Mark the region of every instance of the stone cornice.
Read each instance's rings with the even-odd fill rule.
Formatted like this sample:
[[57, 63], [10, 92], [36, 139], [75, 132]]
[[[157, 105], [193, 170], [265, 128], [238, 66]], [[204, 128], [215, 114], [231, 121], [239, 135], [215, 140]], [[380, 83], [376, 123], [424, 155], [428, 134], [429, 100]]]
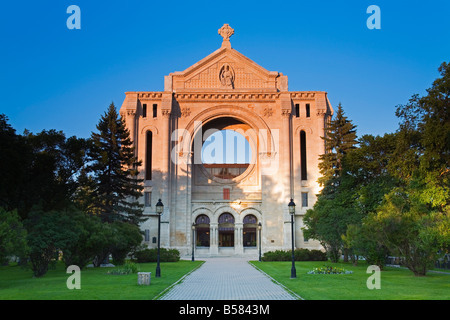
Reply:
[[175, 93], [174, 98], [179, 101], [190, 101], [194, 102], [201, 101], [223, 101], [238, 100], [241, 102], [271, 101], [275, 101], [279, 97], [279, 93], [255, 93], [247, 92], [249, 93], [226, 92], [213, 92], [209, 93]]
[[[302, 99], [310, 100], [326, 94], [326, 92], [320, 91], [297, 91], [289, 92], [291, 91], [283, 92], [254, 92], [248, 91], [244, 92], [230, 91], [195, 92], [174, 92], [173, 96], [176, 100], [183, 101], [190, 101], [194, 102], [201, 101], [225, 101], [236, 100], [248, 102], [263, 101], [274, 101], [280, 98], [280, 95], [285, 94], [289, 94], [291, 99], [295, 100]], [[128, 92], [125, 94], [136, 94], [138, 100], [162, 100], [164, 94], [169, 92], [158, 91], [156, 92]]]

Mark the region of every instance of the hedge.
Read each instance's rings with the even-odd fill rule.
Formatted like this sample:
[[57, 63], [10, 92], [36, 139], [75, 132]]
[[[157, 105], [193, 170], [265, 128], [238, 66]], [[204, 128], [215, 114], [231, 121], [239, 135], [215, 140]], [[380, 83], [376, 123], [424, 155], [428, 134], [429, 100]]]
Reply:
[[[155, 248], [153, 249], [145, 249], [141, 251], [136, 252], [134, 255], [135, 258], [138, 263], [155, 262], [157, 261], [157, 249]], [[170, 249], [160, 248], [160, 262], [176, 262], [180, 260], [180, 254], [178, 250], [174, 249]]]
[[[328, 259], [326, 253], [319, 250], [312, 250], [302, 248], [294, 250], [294, 257], [295, 261], [327, 261]], [[265, 253], [262, 258], [262, 261], [292, 261], [292, 251], [277, 250], [275, 251], [269, 251]]]

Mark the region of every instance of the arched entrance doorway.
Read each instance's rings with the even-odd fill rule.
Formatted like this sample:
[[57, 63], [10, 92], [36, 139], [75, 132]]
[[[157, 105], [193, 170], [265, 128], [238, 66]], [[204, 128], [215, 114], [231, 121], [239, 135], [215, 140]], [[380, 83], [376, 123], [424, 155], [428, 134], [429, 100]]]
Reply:
[[235, 224], [235, 220], [232, 214], [228, 213], [224, 213], [219, 216], [218, 222], [219, 240], [219, 247], [234, 247], [234, 242]]
[[210, 247], [210, 220], [208, 216], [204, 214], [202, 214], [197, 217], [195, 221], [196, 229], [196, 247]]
[[249, 214], [244, 217], [243, 222], [243, 247], [256, 247], [257, 245], [257, 219], [254, 215], [250, 214]]

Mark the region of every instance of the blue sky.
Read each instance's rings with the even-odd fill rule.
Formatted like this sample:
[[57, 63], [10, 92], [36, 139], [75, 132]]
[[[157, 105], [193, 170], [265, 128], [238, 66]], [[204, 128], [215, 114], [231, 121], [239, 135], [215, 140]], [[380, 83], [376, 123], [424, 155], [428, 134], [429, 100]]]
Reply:
[[247, 164], [251, 162], [252, 158], [252, 149], [249, 143], [244, 136], [237, 132], [232, 130], [220, 130], [222, 131], [217, 131], [209, 136], [204, 142], [202, 149], [202, 163], [219, 164], [223, 163], [232, 164], [236, 163], [243, 164]]
[[[347, 115], [358, 127], [358, 134], [380, 134], [396, 131], [398, 122], [394, 114], [396, 105], [406, 103], [414, 93], [424, 94], [439, 75], [437, 69], [443, 61], [450, 61], [450, 1], [232, 1], [126, 1], [45, 0], [41, 1], [10, 1], [3, 3], [0, 9], [0, 91], [1, 95], [0, 112], [8, 116], [13, 127], [21, 134], [25, 128], [35, 132], [47, 129], [63, 130], [68, 136], [88, 137], [111, 102], [120, 107], [127, 91], [163, 91], [163, 77], [171, 72], [184, 70], [220, 47], [222, 38], [216, 32], [226, 22], [236, 30], [231, 40], [232, 47], [267, 69], [289, 75], [289, 90], [312, 90], [327, 91], [333, 107], [341, 102]], [[66, 27], [67, 7], [74, 4], [81, 8], [81, 30], [70, 30]], [[366, 25], [368, 6], [375, 4], [381, 8], [381, 30], [369, 30]]]

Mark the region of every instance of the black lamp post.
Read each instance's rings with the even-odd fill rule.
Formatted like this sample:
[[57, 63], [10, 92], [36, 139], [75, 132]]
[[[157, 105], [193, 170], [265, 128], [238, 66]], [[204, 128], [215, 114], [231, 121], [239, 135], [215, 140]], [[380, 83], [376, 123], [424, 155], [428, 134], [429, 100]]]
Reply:
[[195, 223], [192, 223], [192, 261], [195, 261], [194, 255], [195, 241], [195, 231], [196, 227]]
[[258, 223], [259, 239], [259, 262], [261, 262], [261, 232], [262, 226], [261, 222]]
[[291, 226], [292, 246], [292, 263], [291, 274], [291, 278], [296, 278], [295, 258], [294, 253], [294, 224], [295, 206], [296, 206], [292, 198], [291, 199], [288, 205], [290, 216], [291, 214]]
[[158, 234], [157, 253], [157, 265], [156, 270], [155, 277], [160, 277], [160, 231], [161, 215], [163, 212], [164, 206], [160, 199], [159, 199], [156, 205], [156, 212], [158, 215]]

